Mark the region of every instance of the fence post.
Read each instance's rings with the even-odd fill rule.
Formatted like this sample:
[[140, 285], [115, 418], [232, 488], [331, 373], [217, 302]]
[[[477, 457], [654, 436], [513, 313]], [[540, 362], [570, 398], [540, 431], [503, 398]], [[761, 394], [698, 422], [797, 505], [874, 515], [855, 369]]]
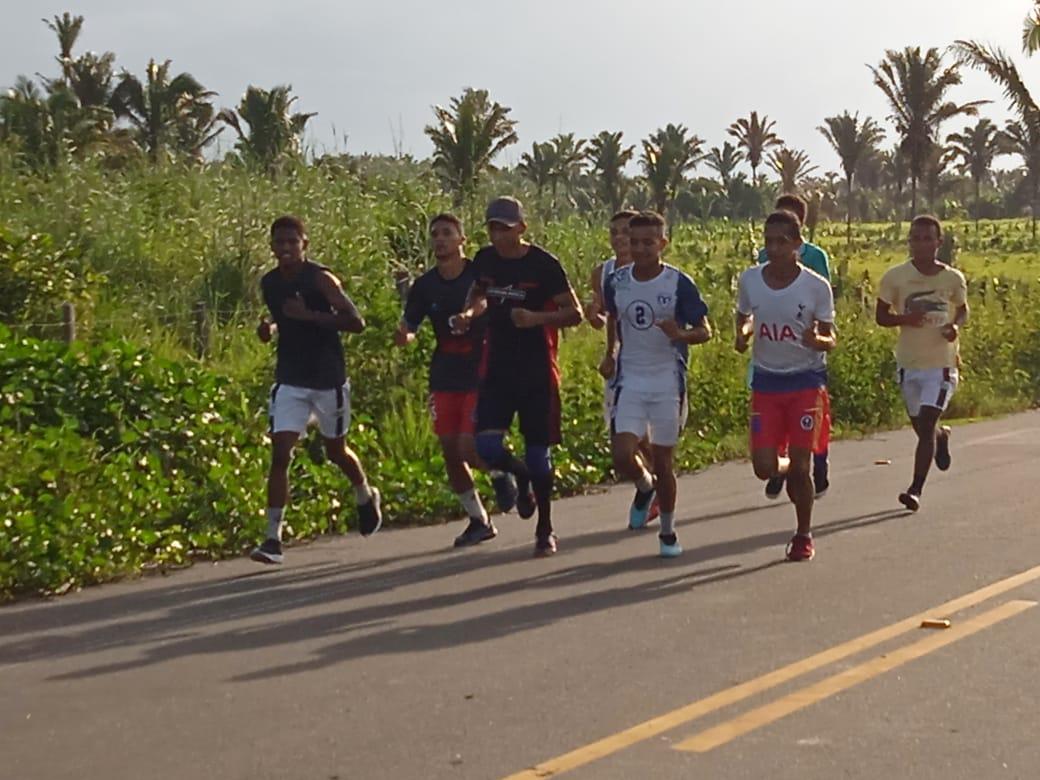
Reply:
[[193, 344], [196, 357], [200, 359], [204, 358], [207, 354], [209, 349], [209, 326], [207, 314], [207, 309], [205, 301], [197, 301], [192, 308], [193, 316], [194, 329], [193, 338]]
[[76, 321], [74, 304], [70, 302], [64, 302], [62, 306], [63, 341], [67, 344], [72, 343], [76, 338]]

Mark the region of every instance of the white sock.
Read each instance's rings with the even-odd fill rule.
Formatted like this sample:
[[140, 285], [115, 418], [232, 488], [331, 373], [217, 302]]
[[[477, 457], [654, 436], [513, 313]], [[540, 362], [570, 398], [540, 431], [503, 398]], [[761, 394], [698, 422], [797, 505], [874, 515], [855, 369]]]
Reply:
[[674, 526], [674, 510], [667, 512], [662, 510], [659, 515], [660, 527], [660, 536], [668, 536], [675, 533]]
[[274, 539], [280, 542], [282, 539], [283, 518], [284, 514], [284, 507], [268, 507], [266, 511], [268, 523], [267, 532], [267, 538]]
[[652, 476], [645, 470], [643, 470], [640, 476], [634, 481], [635, 485], [640, 492], [645, 493], [649, 491], [653, 486]]
[[354, 485], [357, 505], [362, 505], [368, 503], [371, 499], [372, 494], [367, 479], [358, 485]]
[[480, 519], [487, 524], [488, 518], [486, 511], [474, 487], [469, 490], [457, 494], [459, 501], [470, 518]]

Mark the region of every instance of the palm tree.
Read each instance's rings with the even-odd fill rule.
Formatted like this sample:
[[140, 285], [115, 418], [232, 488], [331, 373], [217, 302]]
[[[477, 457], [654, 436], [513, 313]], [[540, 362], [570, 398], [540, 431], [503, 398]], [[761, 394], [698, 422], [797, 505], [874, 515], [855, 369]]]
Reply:
[[1031, 55], [1040, 49], [1040, 0], [1034, 0], [1034, 8], [1028, 13], [1023, 22], [1022, 41], [1024, 54]]
[[704, 158], [704, 162], [718, 173], [724, 189], [728, 192], [729, 188], [737, 167], [744, 159], [744, 154], [734, 145], [726, 141], [721, 149], [714, 146]]
[[86, 107], [99, 106], [110, 106], [113, 91], [114, 65], [115, 56], [111, 51], [98, 55], [92, 52], [87, 52], [70, 63], [68, 73], [68, 84], [82, 105]]
[[72, 50], [81, 31], [84, 21], [84, 16], [72, 16], [69, 12], [65, 12], [61, 17], [55, 15], [52, 20], [43, 19], [42, 21], [58, 36], [60, 54], [56, 59], [60, 65], [65, 83], [68, 84], [71, 80]]
[[693, 170], [701, 158], [701, 149], [703, 142], [698, 136], [690, 135], [686, 126], [669, 123], [665, 128], [659, 129], [642, 141], [642, 152], [640, 163], [648, 183], [655, 208], [662, 215], [666, 214], [688, 173]]
[[580, 175], [586, 154], [586, 141], [582, 139], [575, 139], [574, 133], [558, 134], [548, 142], [552, 148], [552, 160], [553, 164], [550, 182], [552, 193], [552, 203], [554, 210], [557, 202], [557, 194], [558, 186], [562, 183], [566, 192], [570, 195], [574, 180]]
[[467, 88], [460, 97], [452, 98], [450, 108], [435, 106], [433, 110], [438, 124], [426, 126], [425, 132], [434, 144], [433, 166], [440, 176], [444, 185], [453, 195], [455, 206], [460, 207], [475, 190], [480, 177], [485, 171], [494, 170], [492, 160], [506, 147], [518, 141], [515, 129], [516, 122], [508, 117], [511, 109], [490, 100], [488, 91]]
[[961, 173], [969, 175], [973, 181], [975, 206], [975, 222], [977, 231], [980, 212], [980, 196], [981, 186], [990, 176], [990, 169], [994, 159], [1000, 153], [999, 138], [999, 130], [989, 119], [983, 118], [974, 125], [966, 126], [962, 133], [952, 133], [947, 136], [947, 143], [953, 158], [960, 160], [959, 169]]
[[874, 83], [884, 94], [892, 111], [890, 116], [901, 139], [901, 146], [909, 165], [911, 185], [911, 212], [917, 212], [917, 184], [924, 172], [925, 161], [932, 146], [936, 144], [941, 123], [958, 115], [977, 115], [977, 108], [989, 101], [975, 101], [959, 105], [944, 98], [950, 88], [962, 83], [957, 64], [944, 67], [941, 55], [937, 48], [929, 48], [923, 55], [920, 47], [908, 47], [901, 51], [886, 50], [886, 57], [877, 67], [869, 66], [874, 78]]
[[885, 134], [883, 130], [869, 117], [860, 122], [857, 114], [851, 115], [846, 110], [842, 115], [824, 118], [825, 125], [818, 128], [839, 156], [846, 183], [847, 205], [846, 211], [847, 243], [852, 242], [853, 181], [857, 170], [863, 161], [877, 152], [877, 146]]
[[[150, 59], [146, 71], [146, 79], [143, 83], [124, 69], [112, 96], [112, 104], [117, 116], [127, 119], [134, 129], [139, 143], [153, 163], [173, 152], [182, 152], [194, 156], [200, 152], [201, 148], [218, 134], [210, 131], [212, 120], [207, 128], [197, 128], [201, 117], [208, 112], [203, 108], [216, 93], [206, 90], [191, 74], [184, 72], [170, 78], [171, 60], [166, 60], [161, 65]], [[192, 148], [181, 147], [185, 135], [201, 141]]]
[[1035, 126], [1029, 125], [1021, 121], [1007, 121], [1007, 123], [999, 138], [999, 142], [1004, 153], [1019, 155], [1022, 158], [1025, 170], [1025, 177], [1030, 195], [1032, 222], [1032, 237], [1036, 239], [1037, 215], [1040, 210], [1040, 134]]
[[728, 129], [728, 133], [736, 139], [739, 146], [746, 150], [747, 159], [752, 169], [752, 182], [756, 187], [759, 183], [757, 171], [764, 155], [771, 147], [780, 146], [784, 143], [772, 129], [775, 125], [775, 121], [769, 120], [767, 116], [763, 115], [760, 121], [756, 110], [752, 111], [749, 117], [736, 120]]
[[785, 146], [772, 152], [768, 160], [768, 164], [781, 178], [781, 190], [786, 193], [797, 193], [802, 182], [808, 175], [817, 169], [816, 165], [811, 165], [808, 155], [802, 150], [792, 150]]
[[291, 85], [280, 85], [268, 90], [254, 86], [248, 87], [235, 111], [224, 109], [216, 117], [234, 129], [238, 137], [236, 147], [243, 159], [269, 173], [273, 173], [281, 160], [288, 155], [299, 153], [301, 138], [307, 123], [316, 114], [292, 112], [292, 107], [298, 98], [291, 95]]
[[541, 203], [544, 191], [551, 183], [555, 166], [553, 157], [554, 151], [552, 144], [548, 142], [533, 142], [531, 152], [521, 154], [521, 160], [517, 167], [518, 172], [533, 183], [536, 189], [537, 199]]
[[952, 46], [961, 63], [984, 71], [1002, 88], [1012, 110], [1018, 115], [1018, 120], [1007, 124], [1001, 138], [1001, 144], [1008, 152], [1020, 155], [1023, 159], [1031, 192], [1032, 234], [1036, 237], [1036, 220], [1040, 205], [1040, 161], [1035, 150], [1040, 139], [1040, 109], [1022, 80], [1016, 66], [1001, 49], [984, 46], [976, 42], [959, 40]]
[[619, 131], [615, 132], [603, 131], [590, 140], [587, 158], [595, 178], [597, 194], [601, 201], [609, 205], [612, 214], [620, 210], [629, 185], [624, 173], [624, 169], [634, 156], [635, 146], [622, 146], [623, 133]]

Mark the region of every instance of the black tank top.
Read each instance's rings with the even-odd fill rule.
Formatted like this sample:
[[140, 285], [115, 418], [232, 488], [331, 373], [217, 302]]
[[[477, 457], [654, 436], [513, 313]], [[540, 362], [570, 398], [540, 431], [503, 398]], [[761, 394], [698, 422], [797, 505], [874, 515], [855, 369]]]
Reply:
[[292, 278], [285, 278], [278, 267], [264, 275], [260, 283], [264, 300], [278, 329], [277, 342], [277, 362], [275, 378], [278, 383], [313, 389], [331, 389], [341, 387], [346, 381], [344, 354], [339, 331], [284, 316], [282, 312], [283, 302], [300, 294], [309, 309], [324, 312], [335, 312], [317, 286], [318, 275], [329, 269], [305, 259], [300, 271]]

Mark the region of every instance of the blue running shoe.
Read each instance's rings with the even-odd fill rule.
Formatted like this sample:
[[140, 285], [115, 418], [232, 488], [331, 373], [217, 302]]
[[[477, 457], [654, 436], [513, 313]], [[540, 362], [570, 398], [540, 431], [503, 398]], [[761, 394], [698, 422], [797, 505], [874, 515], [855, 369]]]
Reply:
[[648, 517], [653, 499], [656, 494], [656, 488], [652, 487], [649, 491], [643, 492], [637, 489], [630, 508], [628, 526], [630, 530], [638, 530], [643, 528], [647, 525]]
[[659, 535], [660, 549], [660, 557], [665, 558], [675, 558], [682, 554], [683, 550], [677, 539], [677, 537], [674, 533], [667, 536]]

